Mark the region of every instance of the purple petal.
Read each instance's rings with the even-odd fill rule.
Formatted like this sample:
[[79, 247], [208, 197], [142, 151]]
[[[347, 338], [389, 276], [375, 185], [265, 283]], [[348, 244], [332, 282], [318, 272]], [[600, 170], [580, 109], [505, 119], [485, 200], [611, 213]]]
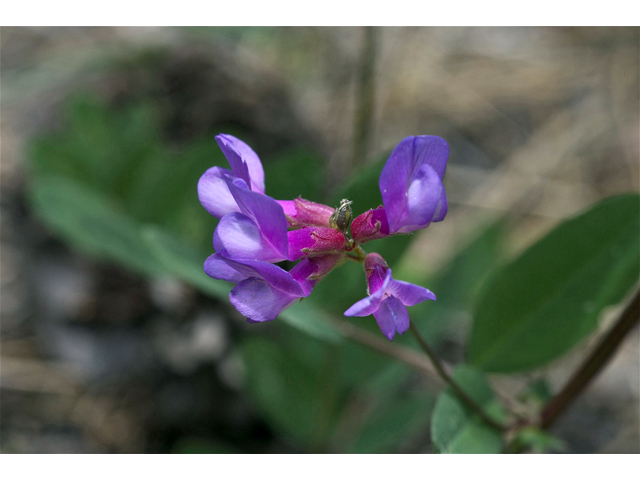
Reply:
[[288, 255], [287, 221], [282, 208], [274, 199], [265, 195], [254, 192], [246, 188], [244, 183], [238, 179], [231, 181], [227, 178], [227, 184], [230, 191], [237, 203], [242, 213], [253, 220], [260, 230], [263, 239], [281, 259], [286, 259]]
[[319, 279], [314, 277], [319, 269], [318, 265], [313, 262], [307, 257], [293, 267], [289, 272], [295, 280], [299, 283], [306, 295], [310, 294], [313, 288]]
[[391, 274], [389, 269], [387, 277], [381, 288], [374, 292], [370, 295], [352, 305], [348, 310], [344, 312], [344, 316], [359, 316], [359, 317], [371, 315], [379, 308], [380, 304], [383, 300], [385, 289], [391, 279]]
[[441, 180], [443, 179], [449, 155], [449, 145], [443, 138], [436, 136], [428, 136], [418, 136], [414, 137], [414, 151], [413, 156], [416, 167], [425, 164], [430, 165], [437, 173]]
[[387, 208], [387, 215], [390, 225], [390, 233], [406, 233], [426, 227], [432, 220], [436, 211], [439, 207], [439, 201], [444, 188], [441, 180], [433, 168], [428, 165], [423, 165], [418, 170], [414, 178], [408, 186], [403, 205], [394, 205], [393, 216], [389, 214], [389, 210]]
[[264, 280], [275, 288], [286, 293], [299, 297], [303, 297], [307, 296], [298, 282], [293, 277], [290, 273], [278, 266], [267, 262], [250, 260], [240, 260], [225, 258], [225, 262], [241, 274], [245, 278], [256, 277]]
[[[445, 171], [449, 150], [448, 144], [442, 138], [433, 136], [406, 137], [399, 143], [391, 154], [381, 173], [379, 184], [390, 228], [390, 233], [406, 233], [427, 226], [434, 218], [441, 220], [446, 212], [446, 198], [441, 191], [441, 182]], [[435, 188], [436, 192], [429, 192], [427, 188]], [[438, 181], [431, 177], [437, 177]]]
[[296, 217], [297, 215], [297, 209], [295, 204], [295, 200], [276, 200], [276, 201], [282, 208], [284, 212], [286, 217]]
[[[293, 230], [288, 232], [288, 240], [289, 244], [288, 253], [288, 259], [291, 261], [296, 261], [308, 254], [308, 250], [314, 245], [314, 241], [311, 235], [311, 228], [305, 227], [298, 230]], [[307, 252], [303, 251], [304, 248]]]
[[229, 296], [231, 304], [243, 315], [253, 322], [261, 322], [273, 320], [285, 309], [295, 302], [298, 297], [276, 289], [264, 280], [253, 277], [242, 281], [232, 289]]
[[377, 253], [373, 252], [366, 256], [364, 265], [367, 282], [367, 289], [370, 294], [382, 290], [383, 293], [392, 279], [391, 272], [385, 260]]
[[445, 217], [447, 213], [448, 209], [448, 203], [446, 197], [446, 193], [444, 188], [442, 188], [440, 196], [437, 203], [436, 202], [436, 207], [433, 215], [432, 222], [437, 222], [442, 221]]
[[216, 253], [208, 257], [204, 264], [204, 270], [206, 274], [215, 279], [223, 280], [235, 283], [242, 281], [247, 277], [239, 272], [227, 263], [225, 259]]
[[216, 141], [230, 164], [234, 176], [245, 181], [247, 185], [251, 185], [251, 180], [249, 174], [247, 163], [243, 161], [242, 157], [227, 135], [216, 135]]
[[228, 213], [240, 211], [240, 210], [227, 185], [225, 178], [232, 177], [232, 172], [226, 169], [219, 167], [212, 167], [203, 174], [200, 179], [197, 187], [199, 200], [203, 206], [209, 213], [217, 218], [221, 218]]
[[429, 290], [423, 287], [406, 282], [397, 280], [392, 280], [389, 284], [386, 290], [386, 293], [399, 299], [405, 306], [413, 306], [427, 300], [436, 300], [436, 296]]
[[380, 308], [373, 314], [381, 331], [391, 342], [396, 333], [401, 334], [405, 333], [409, 327], [409, 316], [406, 307], [396, 298], [392, 296], [386, 298], [380, 303]]
[[220, 221], [214, 232], [213, 241], [213, 245], [216, 252], [223, 254], [225, 257], [240, 260], [254, 260], [270, 262], [278, 262], [286, 259], [286, 256], [282, 256], [280, 252], [276, 251], [273, 247], [264, 237], [263, 233], [252, 219], [241, 213], [235, 212], [224, 216]]
[[[237, 158], [234, 153], [239, 154], [240, 159], [245, 163], [248, 174], [249, 180], [245, 179], [250, 186], [252, 190], [261, 193], [265, 192], [264, 170], [260, 160], [256, 153], [246, 143], [231, 135], [227, 134], [221, 134], [215, 137], [228, 160], [227, 151], [231, 147], [236, 151], [229, 154], [237, 164]], [[239, 167], [244, 173], [244, 167]], [[240, 175], [235, 175], [240, 178], [245, 178]]]
[[356, 316], [361, 317], [367, 316], [372, 314], [377, 311], [379, 307], [382, 300], [382, 295], [373, 294], [357, 302], [353, 305], [346, 311], [344, 313], [345, 316], [350, 317]]

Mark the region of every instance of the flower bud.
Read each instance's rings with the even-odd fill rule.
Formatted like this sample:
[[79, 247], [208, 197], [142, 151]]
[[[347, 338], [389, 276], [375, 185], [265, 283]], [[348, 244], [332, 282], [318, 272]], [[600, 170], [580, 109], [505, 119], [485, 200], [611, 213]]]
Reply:
[[352, 202], [347, 199], [342, 199], [339, 206], [335, 210], [329, 219], [329, 223], [331, 227], [339, 230], [344, 233], [346, 233], [352, 218], [352, 211], [351, 206]]
[[354, 240], [358, 243], [365, 243], [372, 240], [382, 238], [389, 235], [389, 227], [384, 207], [380, 206], [380, 207], [365, 212], [354, 219], [351, 228], [351, 232]]
[[309, 226], [330, 227], [329, 221], [334, 211], [331, 207], [321, 204], [309, 201], [299, 197], [297, 199], [291, 200], [279, 200], [277, 201], [283, 209], [289, 225], [296, 227]]
[[345, 236], [336, 229], [325, 227], [305, 227], [298, 230], [288, 231], [289, 251], [289, 261], [295, 261], [307, 255], [331, 253], [336, 253], [344, 250], [346, 242]]

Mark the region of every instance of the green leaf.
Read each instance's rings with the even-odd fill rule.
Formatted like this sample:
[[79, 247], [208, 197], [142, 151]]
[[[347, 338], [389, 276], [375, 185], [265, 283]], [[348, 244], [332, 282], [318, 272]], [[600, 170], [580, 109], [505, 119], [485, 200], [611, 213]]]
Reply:
[[[447, 387], [438, 397], [432, 417], [431, 431], [433, 444], [439, 453], [500, 453], [502, 446], [502, 440], [501, 433], [487, 424], [461, 400], [456, 395], [451, 388]], [[500, 405], [495, 398], [493, 392], [482, 374], [467, 366], [459, 366], [454, 373], [454, 379], [467, 394], [490, 415], [497, 420], [504, 418], [504, 413]]]
[[249, 392], [259, 408], [273, 427], [288, 436], [306, 445], [312, 440], [317, 417], [320, 413], [318, 406], [324, 386], [320, 383], [319, 372], [290, 352], [265, 339], [251, 338], [243, 343], [242, 351], [247, 373], [247, 384]]
[[71, 180], [63, 178], [49, 177], [34, 179], [30, 193], [32, 203], [36, 211], [51, 228], [72, 244], [86, 252], [102, 258], [107, 258], [118, 262], [128, 267], [147, 274], [160, 274], [161, 270], [149, 252], [141, 238], [137, 224], [118, 210], [116, 205], [101, 194]]
[[229, 167], [213, 136], [196, 141], [177, 153], [160, 139], [156, 112], [152, 104], [142, 102], [115, 109], [90, 96], [83, 95], [72, 98], [65, 107], [65, 127], [60, 133], [37, 136], [29, 145], [29, 165], [34, 176], [57, 176], [75, 180], [86, 188], [103, 194], [117, 204], [122, 213], [143, 224], [151, 223], [165, 227], [189, 242], [202, 247], [211, 246], [211, 232], [217, 222], [199, 204], [196, 187], [199, 177], [210, 167], [216, 165]]
[[485, 371], [507, 373], [532, 369], [543, 365], [563, 355], [593, 331], [603, 308], [621, 301], [638, 280], [640, 265], [640, 196], [633, 194], [614, 197], [603, 201], [580, 215], [562, 223], [518, 258], [498, 271], [485, 285], [476, 306], [468, 353], [469, 362]]
[[384, 453], [396, 450], [405, 441], [412, 438], [427, 427], [433, 403], [433, 398], [425, 394], [417, 394], [409, 397], [394, 398], [392, 402], [386, 402], [379, 406], [371, 413], [364, 426], [359, 433], [357, 440], [352, 449], [352, 453]]

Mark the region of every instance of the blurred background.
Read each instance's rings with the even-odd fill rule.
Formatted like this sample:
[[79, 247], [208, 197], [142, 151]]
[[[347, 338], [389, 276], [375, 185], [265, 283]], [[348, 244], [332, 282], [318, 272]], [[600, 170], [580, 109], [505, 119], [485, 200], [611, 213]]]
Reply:
[[[407, 135], [431, 134], [445, 138], [452, 148], [445, 181], [449, 203], [448, 218], [414, 235], [367, 244], [390, 261], [395, 277], [425, 285], [438, 295], [438, 303], [411, 307], [412, 318], [445, 361], [463, 362], [474, 293], [493, 268], [512, 258], [562, 220], [608, 196], [639, 190], [639, 29], [628, 28], [16, 28], [1, 29], [1, 316], [0, 447], [6, 453], [156, 452], [282, 453], [287, 452], [431, 453], [428, 419], [440, 386], [422, 374], [348, 340], [339, 341], [301, 321], [280, 320], [251, 326], [224, 300], [228, 291], [201, 273], [216, 222], [198, 203], [195, 184], [207, 167], [227, 164], [213, 138], [219, 132], [234, 134], [252, 146], [266, 166], [266, 193], [278, 199], [302, 197], [331, 205], [348, 195], [356, 215], [381, 203], [376, 179], [391, 149]], [[639, 453], [639, 341], [636, 327], [609, 366], [552, 429], [571, 453]], [[364, 296], [365, 282], [359, 266], [349, 264], [330, 274], [304, 303], [310, 318], [317, 312], [340, 319], [342, 311]], [[494, 377], [495, 386], [533, 407], [561, 384], [592, 343], [588, 342], [565, 359], [519, 379]], [[352, 322], [381, 336], [372, 317]], [[407, 334], [393, 343], [415, 349]], [[535, 380], [536, 391], [523, 391], [525, 381]], [[611, 315], [603, 315], [600, 327], [607, 328]]]

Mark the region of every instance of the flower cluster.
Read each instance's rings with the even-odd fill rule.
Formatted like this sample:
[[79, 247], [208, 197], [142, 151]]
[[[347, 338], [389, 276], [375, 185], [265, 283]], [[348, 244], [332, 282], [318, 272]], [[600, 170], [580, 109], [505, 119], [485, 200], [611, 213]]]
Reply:
[[[428, 300], [435, 300], [435, 295], [425, 288], [393, 279], [390, 268], [378, 253], [365, 254], [361, 245], [372, 240], [415, 231], [443, 219], [447, 211], [447, 200], [442, 182], [449, 153], [448, 144], [441, 137], [429, 136], [407, 137], [396, 146], [382, 170], [379, 182], [383, 205], [365, 212], [352, 220], [351, 202], [344, 199], [336, 209], [301, 198], [290, 200], [275, 200], [265, 194], [264, 172], [259, 157], [247, 144], [230, 135], [221, 134], [215, 137], [232, 170], [214, 166], [205, 172], [198, 182], [198, 194], [201, 203], [210, 214], [221, 219], [213, 235], [214, 254], [205, 261], [204, 270], [210, 277], [236, 283], [230, 294], [230, 300], [234, 307], [252, 323], [272, 320], [299, 299], [309, 296], [315, 284], [334, 268], [350, 259], [364, 263], [368, 296], [355, 304], [345, 312], [345, 316], [374, 316], [382, 333], [390, 340], [409, 329], [409, 317], [406, 307]], [[288, 272], [275, 264], [284, 260], [300, 261]]]

